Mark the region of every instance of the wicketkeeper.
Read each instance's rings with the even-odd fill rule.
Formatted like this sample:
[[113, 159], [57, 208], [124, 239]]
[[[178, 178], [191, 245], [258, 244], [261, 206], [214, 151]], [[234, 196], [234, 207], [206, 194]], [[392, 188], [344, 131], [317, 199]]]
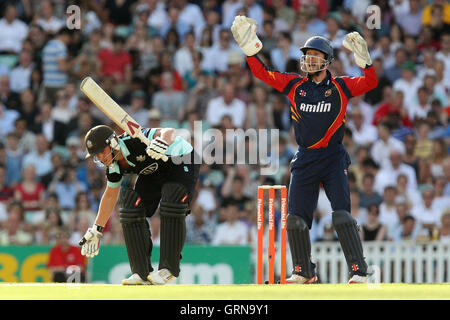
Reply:
[[[181, 254], [185, 239], [186, 231], [185, 220], [196, 184], [200, 165], [194, 161], [195, 152], [189, 143], [180, 137], [176, 137], [174, 129], [168, 128], [146, 128], [141, 131], [151, 142], [149, 147], [137, 138], [133, 138], [125, 133], [119, 136], [108, 126], [100, 125], [91, 129], [85, 136], [85, 143], [88, 153], [86, 157], [92, 157], [106, 166], [107, 187], [102, 197], [95, 223], [86, 233], [80, 241], [81, 253], [89, 258], [98, 255], [103, 230], [118, 200], [120, 201], [120, 218], [132, 274], [129, 278], [122, 281], [123, 285], [154, 284], [165, 284], [176, 279], [179, 275]], [[158, 271], [153, 271], [151, 263], [152, 243], [150, 230], [147, 218], [153, 215], [159, 205], [161, 219], [160, 242], [160, 258]], [[138, 174], [134, 189], [121, 187], [122, 178], [127, 174]]]
[[349, 270], [349, 283], [366, 282], [367, 268], [356, 222], [350, 213], [350, 200], [347, 174], [350, 158], [342, 143], [347, 103], [350, 98], [363, 94], [376, 87], [378, 82], [365, 40], [356, 32], [348, 33], [343, 41], [343, 46], [353, 52], [355, 61], [364, 71], [364, 77], [333, 77], [327, 69], [333, 58], [333, 49], [328, 39], [318, 36], [310, 37], [300, 49], [303, 54], [300, 60], [300, 68], [307, 76], [291, 73], [285, 73], [269, 70], [257, 56], [263, 45], [256, 35], [256, 22], [244, 16], [236, 16], [231, 29], [234, 38], [247, 56], [247, 61], [253, 74], [259, 79], [286, 95], [291, 103], [290, 112], [297, 142], [299, 147], [290, 165], [291, 176], [288, 199], [287, 233], [294, 269], [291, 277], [287, 279], [287, 283], [312, 283], [318, 281], [314, 264], [311, 260], [311, 248], [309, 230], [312, 224], [313, 213], [317, 205], [320, 184], [322, 183], [332, 207], [332, 221], [343, 250]]

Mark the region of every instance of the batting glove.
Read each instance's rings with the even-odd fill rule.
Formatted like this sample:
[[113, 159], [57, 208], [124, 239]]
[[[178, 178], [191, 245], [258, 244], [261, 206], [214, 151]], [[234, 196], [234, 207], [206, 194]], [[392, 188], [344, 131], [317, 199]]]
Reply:
[[252, 56], [258, 53], [263, 47], [262, 43], [259, 39], [256, 34], [257, 25], [256, 21], [250, 18], [243, 16], [236, 16], [231, 27], [231, 31], [235, 40], [243, 51], [247, 56]]
[[94, 227], [89, 228], [83, 237], [79, 242], [79, 246], [81, 246], [81, 254], [89, 258], [96, 256], [99, 252], [100, 240], [102, 236], [103, 227], [96, 225], [92, 226]]
[[151, 141], [150, 145], [146, 148], [147, 154], [153, 159], [157, 160], [162, 159], [162, 160], [167, 162], [168, 158], [165, 154], [169, 146], [169, 144], [164, 140], [160, 138], [156, 138]]
[[352, 32], [347, 34], [343, 41], [343, 46], [354, 53], [354, 58], [356, 63], [359, 67], [364, 68], [369, 65], [372, 65], [372, 61], [368, 51], [367, 43], [358, 32]]

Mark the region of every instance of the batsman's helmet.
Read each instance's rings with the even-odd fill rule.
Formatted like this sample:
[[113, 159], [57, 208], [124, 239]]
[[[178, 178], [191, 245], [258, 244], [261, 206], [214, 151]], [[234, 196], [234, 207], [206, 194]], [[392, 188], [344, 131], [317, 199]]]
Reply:
[[333, 52], [333, 48], [330, 41], [327, 39], [321, 36], [313, 36], [306, 41], [303, 47], [299, 48], [303, 53], [305, 55], [307, 50], [310, 49], [314, 49], [319, 51], [325, 54], [325, 59], [329, 62], [327, 63], [331, 63], [334, 57]]
[[117, 142], [115, 138], [116, 136], [114, 131], [109, 127], [105, 125], [99, 125], [94, 127], [88, 131], [85, 137], [85, 143], [88, 153], [86, 157], [94, 156], [102, 152], [106, 147], [111, 145], [112, 141]]

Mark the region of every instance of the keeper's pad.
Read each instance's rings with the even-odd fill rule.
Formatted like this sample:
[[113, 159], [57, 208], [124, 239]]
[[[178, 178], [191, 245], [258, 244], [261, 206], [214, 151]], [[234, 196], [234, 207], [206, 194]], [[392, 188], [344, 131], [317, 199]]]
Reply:
[[291, 252], [294, 269], [293, 272], [302, 276], [309, 278], [315, 276], [315, 264], [312, 263], [310, 259], [311, 253], [311, 245], [308, 225], [306, 223], [302, 218], [296, 215], [290, 214], [287, 217], [287, 225], [286, 225], [289, 244]]
[[350, 275], [357, 274], [363, 276], [367, 276], [367, 268], [368, 268], [363, 255], [363, 250], [361, 240], [358, 231], [358, 227], [355, 219], [351, 215], [350, 213], [344, 210], [334, 211], [332, 215], [332, 221], [346, 259]]
[[129, 188], [122, 188], [120, 194], [120, 200], [121, 206], [119, 215], [122, 226], [126, 247], [132, 273], [132, 274], [137, 273], [143, 280], [147, 279], [148, 274], [153, 270], [150, 259], [153, 245], [149, 225], [146, 219], [145, 208], [142, 200], [139, 196], [137, 192]]
[[165, 183], [161, 191], [160, 214], [161, 218], [160, 241], [160, 256], [159, 269], [168, 268], [174, 277], [178, 277], [180, 270], [179, 266], [181, 257], [181, 252], [184, 245], [186, 234], [186, 229], [185, 218], [189, 211], [188, 194], [186, 187], [179, 183]]

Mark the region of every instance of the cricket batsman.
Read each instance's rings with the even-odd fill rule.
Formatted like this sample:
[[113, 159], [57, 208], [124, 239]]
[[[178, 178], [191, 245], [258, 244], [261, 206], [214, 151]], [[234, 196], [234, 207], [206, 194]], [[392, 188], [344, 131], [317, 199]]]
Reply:
[[[95, 223], [80, 240], [81, 254], [91, 258], [98, 254], [103, 230], [118, 200], [121, 205], [119, 212], [128, 256], [132, 273], [130, 277], [122, 281], [122, 285], [161, 285], [174, 281], [179, 274], [181, 254], [185, 239], [186, 231], [185, 218], [189, 211], [189, 207], [198, 177], [200, 165], [194, 161], [194, 152], [191, 144], [175, 134], [173, 128], [145, 128], [141, 131], [151, 142], [149, 147], [138, 138], [133, 138], [125, 133], [118, 136], [109, 126], [101, 125], [90, 129], [85, 137], [85, 143], [88, 153], [86, 157], [94, 157], [94, 161], [99, 162], [106, 166], [107, 185], [101, 200]], [[151, 256], [153, 244], [147, 218], [153, 215], [159, 204], [160, 209], [161, 225], [159, 270], [153, 271], [151, 263]], [[127, 174], [138, 174], [134, 189], [121, 187], [122, 178]], [[190, 161], [173, 161], [175, 157], [190, 158]]]
[[288, 97], [291, 106], [290, 111], [296, 139], [299, 147], [290, 165], [291, 176], [288, 201], [287, 233], [294, 268], [291, 277], [287, 279], [287, 283], [304, 284], [318, 282], [314, 264], [311, 260], [311, 247], [309, 231], [312, 225], [313, 212], [316, 209], [321, 182], [332, 207], [332, 222], [338, 236], [349, 269], [349, 283], [365, 283], [367, 276], [367, 268], [356, 222], [350, 213], [350, 199], [347, 172], [350, 162], [350, 158], [342, 143], [347, 103], [350, 98], [363, 94], [376, 87], [378, 82], [365, 40], [356, 32], [348, 33], [343, 41], [343, 46], [353, 52], [355, 61], [364, 71], [364, 77], [334, 77], [327, 69], [333, 58], [333, 49], [328, 39], [320, 36], [314, 36], [308, 39], [300, 49], [303, 54], [300, 60], [300, 68], [307, 76], [291, 73], [284, 73], [269, 70], [258, 57], [257, 53], [262, 49], [262, 44], [256, 34], [256, 22], [244, 16], [236, 16], [231, 28], [233, 37], [247, 56], [247, 63], [255, 76]]

